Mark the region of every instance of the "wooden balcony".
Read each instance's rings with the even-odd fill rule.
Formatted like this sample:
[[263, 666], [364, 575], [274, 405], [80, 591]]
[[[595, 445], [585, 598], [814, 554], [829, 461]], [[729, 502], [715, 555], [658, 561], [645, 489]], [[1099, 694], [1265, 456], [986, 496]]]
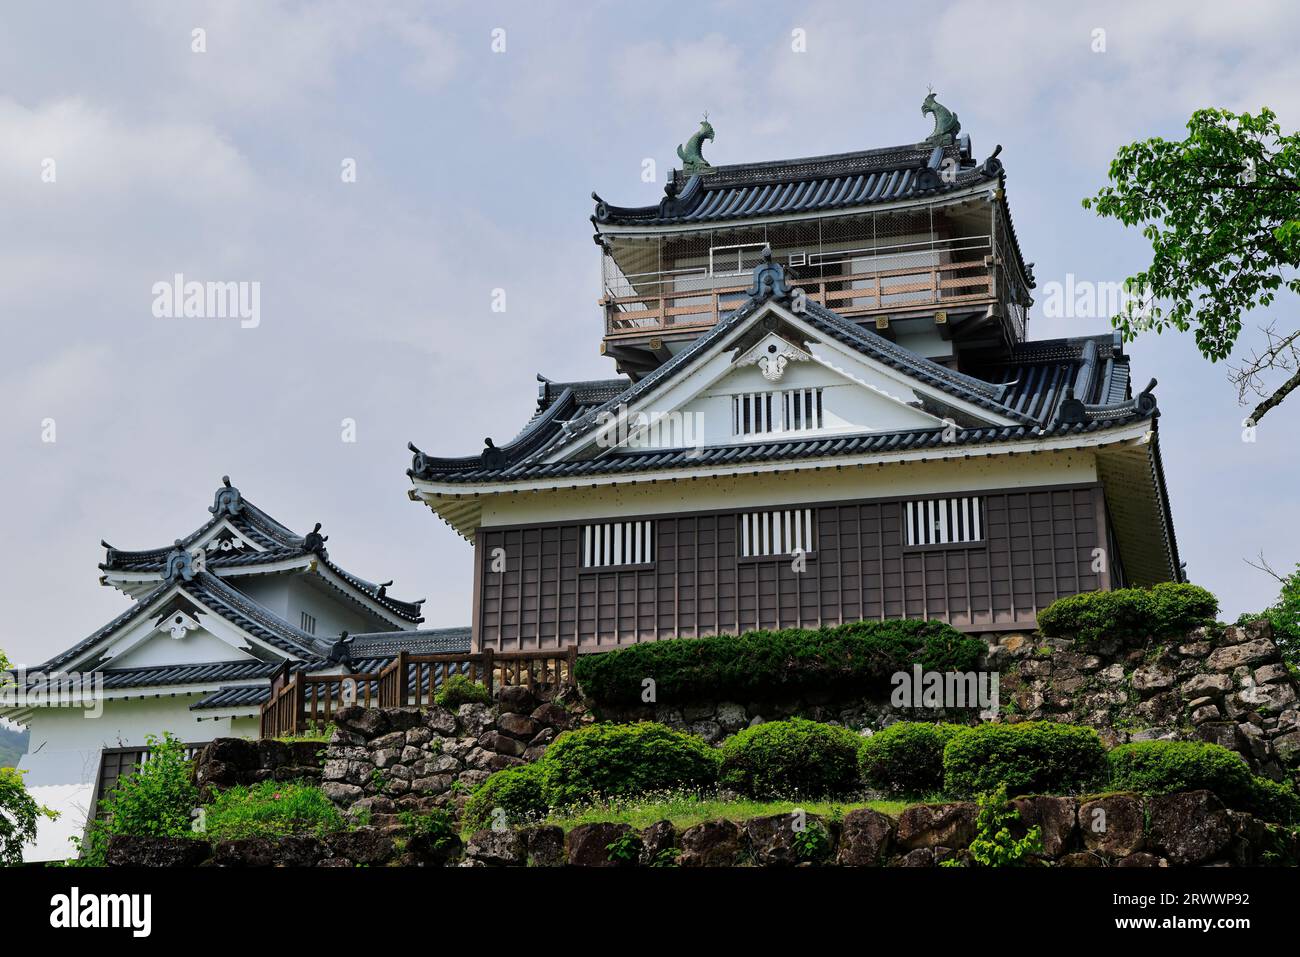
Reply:
[[[933, 265], [921, 265], [813, 279], [794, 278], [794, 285], [803, 289], [809, 298], [847, 318], [966, 306], [990, 305], [999, 301], [997, 268], [990, 255], [981, 260]], [[735, 276], [735, 285], [719, 285], [711, 289], [669, 289], [669, 279], [647, 284], [656, 294], [605, 295], [599, 302], [606, 312], [606, 341], [631, 344], [645, 337], [697, 332], [709, 328], [744, 301], [750, 277]]]

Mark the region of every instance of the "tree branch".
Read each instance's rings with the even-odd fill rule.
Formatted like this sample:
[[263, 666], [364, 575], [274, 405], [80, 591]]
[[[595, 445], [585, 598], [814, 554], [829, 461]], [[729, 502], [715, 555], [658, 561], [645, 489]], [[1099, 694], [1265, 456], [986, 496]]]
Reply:
[[1282, 402], [1289, 393], [1300, 387], [1300, 370], [1298, 370], [1269, 397], [1257, 405], [1250, 415], [1251, 422], [1257, 424], [1267, 412]]
[[1243, 559], [1246, 564], [1271, 576], [1284, 585], [1288, 579], [1278, 573], [1269, 565], [1264, 557], [1262, 549], [1258, 554], [1259, 560], [1259, 565], [1252, 561]]

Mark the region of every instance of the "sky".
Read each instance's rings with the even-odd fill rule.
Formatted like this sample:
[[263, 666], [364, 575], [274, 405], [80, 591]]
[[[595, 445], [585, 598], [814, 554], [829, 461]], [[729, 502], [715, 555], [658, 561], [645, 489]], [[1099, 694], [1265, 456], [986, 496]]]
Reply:
[[[591, 239], [592, 190], [620, 206], [657, 202], [676, 153], [706, 110], [717, 134], [705, 154], [716, 164], [807, 156], [918, 142], [932, 129], [918, 109], [930, 84], [959, 118], [980, 159], [1000, 144], [1018, 236], [1040, 284], [1030, 338], [1106, 332], [1108, 318], [1045, 318], [1041, 290], [1052, 281], [1119, 282], [1148, 263], [1140, 233], [1080, 208], [1101, 185], [1117, 146], [1149, 136], [1177, 137], [1195, 108], [1274, 109], [1288, 132], [1300, 121], [1300, 6], [1284, 3], [1034, 3], [692, 2], [685, 16], [659, 4], [580, 2], [157, 2], [8, 4], [0, 17], [0, 270], [0, 441], [5, 507], [0, 512], [0, 645], [16, 663], [36, 663], [73, 644], [127, 607], [126, 597], [98, 583], [101, 538], [120, 548], [158, 547], [201, 526], [223, 473], [259, 506], [301, 533], [322, 521], [334, 560], [405, 598], [426, 597], [427, 627], [470, 622], [471, 546], [407, 494], [408, 440], [434, 455], [476, 454], [485, 435], [507, 441], [534, 411], [537, 372], [558, 380], [613, 376], [613, 362], [600, 358], [599, 254]], [[1223, 367], [1202, 360], [1189, 336], [1164, 334], [1129, 344], [1138, 386], [1157, 377], [1162, 445], [1179, 545], [1192, 579], [1216, 592], [1226, 619], [1274, 601], [1277, 583], [1244, 563], [1261, 552], [1279, 569], [1300, 563], [1296, 435], [1300, 395], [1267, 416], [1252, 442], [1242, 442], [1243, 409]], [[155, 284], [186, 279], [258, 284], [258, 322], [159, 316]], [[643, 160], [657, 162], [657, 182], [642, 182]], [[1294, 300], [1271, 311], [1294, 324]]]

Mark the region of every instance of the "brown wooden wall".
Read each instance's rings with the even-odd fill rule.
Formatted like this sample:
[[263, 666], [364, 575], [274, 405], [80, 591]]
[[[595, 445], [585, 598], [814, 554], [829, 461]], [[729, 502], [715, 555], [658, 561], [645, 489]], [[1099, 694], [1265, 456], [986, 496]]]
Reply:
[[[905, 499], [877, 500], [803, 506], [816, 508], [817, 546], [802, 574], [792, 571], [790, 558], [740, 559], [736, 512], [708, 512], [654, 517], [657, 540], [654, 565], [619, 569], [579, 570], [581, 523], [485, 529], [476, 538], [475, 649], [528, 650], [578, 644], [583, 652], [661, 638], [903, 617], [937, 618], [971, 631], [1034, 626], [1037, 611], [1063, 595], [1111, 587], [1110, 572], [1093, 573], [1093, 550], [1106, 542], [1104, 499], [1099, 485], [983, 492], [985, 541], [974, 545], [905, 547], [902, 521]], [[494, 549], [504, 548], [505, 572], [491, 572]], [[639, 516], [619, 516], [608, 520], [629, 521]]]

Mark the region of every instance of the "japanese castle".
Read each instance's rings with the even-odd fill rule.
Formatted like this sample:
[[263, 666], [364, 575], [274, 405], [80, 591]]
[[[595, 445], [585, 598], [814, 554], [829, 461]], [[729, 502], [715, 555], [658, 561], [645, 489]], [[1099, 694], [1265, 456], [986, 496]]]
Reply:
[[312, 673], [374, 672], [400, 652], [599, 650], [663, 638], [903, 617], [938, 618], [973, 634], [1033, 629], [1038, 611], [1064, 594], [1181, 579], [1182, 574], [1161, 463], [1154, 382], [1137, 391], [1118, 335], [1032, 341], [1025, 336], [1034, 278], [1016, 236], [999, 148], [980, 161], [957, 120], [930, 96], [922, 110], [934, 117], [934, 132], [922, 143], [799, 159], [712, 166], [702, 152], [715, 133], [708, 121], [678, 151], [682, 163], [653, 207], [619, 207], [594, 194], [593, 226], [603, 268], [601, 354], [612, 360], [614, 377], [559, 383], [538, 375], [536, 410], [514, 437], [469, 456], [438, 457], [413, 446], [409, 493], [474, 545], [470, 628], [421, 630], [421, 607], [337, 566], [320, 531], [293, 533], [223, 480], [203, 525], [169, 546], [140, 552], [107, 547], [102, 579], [132, 602], [122, 615], [29, 673], [0, 700], [0, 715], [31, 727], [27, 782], [37, 800], [64, 813], [45, 825], [28, 861], [65, 858], [100, 795], [147, 754], [144, 736], [169, 731], [196, 746], [222, 735], [256, 735], [271, 676], [285, 668]]
[[978, 161], [955, 116], [929, 96], [923, 107], [936, 125], [923, 143], [800, 159], [713, 166], [701, 154], [715, 130], [706, 120], [686, 145], [657, 206], [619, 207], [596, 195], [592, 222], [603, 268], [601, 353], [614, 361], [617, 378], [539, 384], [536, 411], [514, 438], [465, 457], [438, 457], [413, 446], [410, 494], [474, 544], [473, 647], [507, 651], [577, 646], [587, 652], [662, 638], [902, 617], [939, 618], [971, 633], [1033, 628], [1038, 610], [1064, 594], [1180, 579], [1180, 564], [1161, 464], [1154, 383], [1136, 391], [1119, 337], [1111, 334], [1039, 341], [1025, 337], [1034, 277], [1017, 241], [999, 149]]
[[469, 629], [420, 630], [421, 602], [402, 601], [386, 593], [391, 582], [376, 584], [349, 573], [332, 560], [319, 524], [305, 535], [295, 533], [249, 501], [225, 478], [216, 492], [206, 522], [170, 546], [135, 552], [107, 546], [100, 581], [121, 591], [131, 603], [120, 616], [34, 669], [16, 672], [17, 685], [0, 692], [0, 715], [31, 728], [30, 750], [20, 764], [34, 799], [60, 812], [58, 821], [42, 821], [36, 844], [25, 851], [25, 861], [61, 860], [76, 854], [70, 839], [80, 836], [98, 799], [148, 755], [146, 736], [170, 732], [194, 748], [222, 736], [257, 737], [261, 705], [269, 698], [271, 677], [285, 667], [314, 673], [375, 672], [401, 651], [428, 653], [468, 650]]

